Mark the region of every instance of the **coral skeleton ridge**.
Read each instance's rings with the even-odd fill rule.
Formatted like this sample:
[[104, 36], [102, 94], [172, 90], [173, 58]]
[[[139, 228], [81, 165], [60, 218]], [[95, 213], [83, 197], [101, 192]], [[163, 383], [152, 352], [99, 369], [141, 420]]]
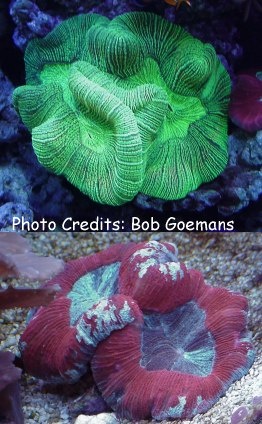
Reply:
[[33, 147], [40, 163], [53, 172], [66, 177], [68, 181], [95, 201], [103, 204], [120, 205], [131, 200], [140, 192], [151, 196], [169, 200], [183, 198], [202, 183], [210, 181], [222, 172], [227, 162], [227, 108], [230, 90], [230, 78], [210, 44], [204, 44], [181, 28], [152, 13], [131, 12], [116, 17], [112, 20], [96, 14], [78, 15], [63, 22], [42, 39], [35, 39], [30, 42], [25, 52], [26, 76], [26, 85], [16, 89], [14, 93], [14, 104], [24, 123], [32, 133]]
[[74, 383], [87, 372], [91, 372], [104, 400], [116, 412], [117, 416], [131, 421], [151, 418], [159, 420], [182, 418], [190, 418], [209, 409], [225, 392], [230, 385], [247, 373], [254, 360], [254, 351], [247, 328], [247, 300], [243, 295], [221, 288], [207, 285], [199, 271], [188, 268], [178, 260], [178, 251], [174, 244], [152, 241], [139, 243], [116, 244], [101, 252], [68, 262], [62, 272], [48, 282], [45, 287], [59, 286], [60, 290], [53, 301], [48, 305], [32, 311], [27, 327], [21, 337], [20, 348], [25, 370], [33, 375], [54, 383]]

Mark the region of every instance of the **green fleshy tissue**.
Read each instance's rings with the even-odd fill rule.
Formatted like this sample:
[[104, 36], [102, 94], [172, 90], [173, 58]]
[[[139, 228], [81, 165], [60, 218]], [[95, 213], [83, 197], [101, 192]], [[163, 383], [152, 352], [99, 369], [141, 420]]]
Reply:
[[56, 174], [65, 176], [68, 181], [96, 202], [111, 205], [121, 205], [133, 199], [138, 192], [168, 200], [183, 198], [202, 183], [210, 181], [222, 172], [227, 162], [227, 112], [230, 90], [230, 79], [227, 72], [217, 57], [213, 47], [198, 40], [181, 28], [152, 13], [131, 12], [116, 17], [112, 20], [96, 14], [86, 14], [73, 17], [61, 23], [43, 39], [33, 39], [25, 51], [26, 85], [16, 88], [14, 92], [14, 104], [24, 123], [32, 133], [33, 148], [41, 164]]

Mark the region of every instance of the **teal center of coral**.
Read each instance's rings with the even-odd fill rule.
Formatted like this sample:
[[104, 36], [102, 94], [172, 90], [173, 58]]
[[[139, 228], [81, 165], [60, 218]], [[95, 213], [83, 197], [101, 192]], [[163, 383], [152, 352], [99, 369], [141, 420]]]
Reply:
[[110, 297], [117, 292], [117, 286], [120, 263], [117, 262], [112, 264], [100, 267], [84, 275], [75, 282], [71, 290], [67, 296], [71, 300], [70, 311], [70, 325], [75, 325], [80, 316], [85, 313], [97, 303], [101, 301], [101, 299]]
[[177, 371], [188, 374], [196, 375], [204, 377], [209, 375], [212, 371], [215, 358], [215, 344], [212, 336], [205, 326], [205, 312], [193, 301], [177, 308], [173, 311], [165, 314], [148, 314], [144, 316], [144, 322], [141, 348], [142, 356], [140, 364], [148, 370], [154, 370], [165, 369], [171, 371]]
[[218, 59], [212, 46], [194, 38], [181, 28], [151, 13], [131, 12], [117, 17], [111, 20], [95, 14], [75, 16], [62, 23], [43, 40], [33, 40], [28, 46], [25, 54], [27, 85], [16, 89], [14, 95], [14, 103], [24, 122], [32, 132], [33, 147], [40, 162], [54, 173], [64, 175], [69, 181], [97, 202], [118, 206], [133, 199], [138, 192], [164, 199], [174, 199], [181, 198], [204, 182], [210, 181], [222, 171], [227, 161], [227, 107], [230, 90], [229, 76]]

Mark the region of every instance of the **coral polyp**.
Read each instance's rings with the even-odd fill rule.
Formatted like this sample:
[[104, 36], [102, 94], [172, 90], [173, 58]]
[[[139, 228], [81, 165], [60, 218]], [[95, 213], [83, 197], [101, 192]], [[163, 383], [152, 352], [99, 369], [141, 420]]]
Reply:
[[[179, 418], [190, 418], [209, 409], [227, 389], [231, 383], [244, 375], [253, 362], [254, 352], [246, 330], [247, 310], [247, 302], [244, 296], [232, 293], [223, 288], [214, 288], [205, 284], [200, 273], [191, 269], [184, 284], [178, 285], [171, 297], [173, 301], [173, 309], [166, 312], [164, 306], [150, 310], [152, 299], [148, 298], [148, 305], [144, 298], [143, 309], [144, 322], [135, 321], [118, 332], [113, 333], [98, 346], [91, 362], [91, 366], [94, 378], [105, 400], [119, 416], [134, 420], [150, 418], [161, 420]], [[148, 279], [148, 289], [152, 280]]]
[[181, 198], [204, 182], [214, 179], [225, 168], [227, 161], [227, 107], [230, 90], [230, 79], [211, 45], [202, 43], [181, 28], [152, 13], [131, 12], [116, 17], [111, 21], [105, 17], [94, 14], [76, 16], [63, 22], [43, 39], [34, 40], [28, 45], [25, 55], [27, 85], [17, 88], [14, 93], [14, 104], [25, 124], [32, 133], [33, 148], [40, 162], [47, 168], [57, 174], [63, 175], [76, 187], [95, 201], [103, 204], [120, 205], [132, 200], [138, 192], [168, 200]]
[[96, 345], [114, 329], [121, 328], [133, 318], [128, 314], [129, 306], [129, 300], [124, 296], [114, 296], [117, 292], [118, 271], [122, 254], [127, 246], [119, 244], [114, 246], [109, 249], [95, 255], [68, 262], [64, 270], [46, 284], [45, 287], [56, 287], [60, 288], [53, 302], [32, 312], [29, 323], [20, 340], [20, 349], [22, 356], [25, 370], [33, 375], [53, 383], [70, 382], [76, 382], [87, 370], [89, 361], [93, 355]]
[[[151, 241], [147, 243], [141, 243], [126, 251], [123, 257], [120, 269], [119, 284], [120, 293], [125, 293], [135, 299], [143, 310], [154, 310], [159, 311], [159, 307], [163, 312], [173, 308], [174, 304], [174, 293], [178, 293], [177, 289], [182, 283], [183, 287], [187, 287], [188, 273], [184, 264], [178, 261], [178, 253], [177, 248], [174, 244]], [[181, 299], [182, 304], [185, 299]]]
[[47, 283], [47, 287], [54, 285], [61, 287], [55, 299], [47, 306], [32, 312], [31, 319], [20, 341], [20, 349], [26, 371], [51, 382], [75, 382], [87, 372], [91, 372], [104, 400], [120, 417], [135, 420], [151, 418], [159, 420], [179, 418], [190, 418], [209, 409], [225, 392], [232, 382], [242, 377], [248, 370], [254, 360], [254, 351], [247, 328], [247, 299], [242, 295], [223, 288], [207, 286], [200, 271], [187, 269], [185, 264], [179, 262], [177, 248], [173, 243], [150, 242], [132, 243], [112, 246], [105, 251], [69, 262], [63, 271]]

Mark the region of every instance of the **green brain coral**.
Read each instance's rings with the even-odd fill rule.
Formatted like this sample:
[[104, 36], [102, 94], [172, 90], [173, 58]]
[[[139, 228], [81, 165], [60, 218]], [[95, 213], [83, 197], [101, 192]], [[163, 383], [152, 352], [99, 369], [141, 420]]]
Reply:
[[103, 204], [119, 205], [131, 200], [139, 192], [164, 199], [180, 199], [204, 182], [208, 182], [221, 173], [227, 162], [227, 108], [230, 89], [230, 78], [217, 57], [213, 47], [194, 38], [181, 28], [151, 13], [131, 12], [110, 20], [105, 17], [94, 14], [81, 15], [66, 20], [44, 38], [31, 41], [27, 48], [25, 55], [27, 85], [17, 88], [14, 93], [14, 103], [23, 121], [32, 133], [33, 148], [40, 162], [47, 168], [55, 173], [64, 175], [69, 181], [94, 200]]

